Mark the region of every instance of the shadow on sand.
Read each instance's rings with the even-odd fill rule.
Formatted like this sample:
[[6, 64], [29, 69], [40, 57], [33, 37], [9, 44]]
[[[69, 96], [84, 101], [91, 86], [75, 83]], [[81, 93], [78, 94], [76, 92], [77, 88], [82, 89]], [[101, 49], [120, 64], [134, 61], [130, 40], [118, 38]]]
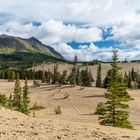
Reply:
[[105, 95], [92, 95], [88, 96], [83, 96], [80, 98], [94, 98], [105, 97]]

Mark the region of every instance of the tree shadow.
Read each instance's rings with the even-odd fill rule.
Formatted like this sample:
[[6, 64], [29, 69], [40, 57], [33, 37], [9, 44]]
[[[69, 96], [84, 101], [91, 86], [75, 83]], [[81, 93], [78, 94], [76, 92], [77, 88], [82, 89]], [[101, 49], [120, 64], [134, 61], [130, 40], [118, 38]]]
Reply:
[[93, 113], [88, 113], [86, 114], [80, 114], [78, 115], [88, 116], [92, 116], [97, 114]]
[[80, 98], [98, 98], [105, 97], [105, 95], [92, 95], [88, 96], [83, 96]]
[[59, 98], [52, 98], [55, 100], [65, 100], [65, 98], [63, 97]]

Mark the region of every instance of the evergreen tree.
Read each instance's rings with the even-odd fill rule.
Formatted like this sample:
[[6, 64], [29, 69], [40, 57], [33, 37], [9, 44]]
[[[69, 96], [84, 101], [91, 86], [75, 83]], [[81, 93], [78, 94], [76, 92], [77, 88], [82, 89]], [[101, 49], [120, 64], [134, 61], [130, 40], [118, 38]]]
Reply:
[[12, 95], [11, 93], [8, 99], [8, 108], [11, 109], [12, 109], [13, 106]]
[[111, 71], [110, 69], [107, 73], [103, 83], [103, 87], [106, 88], [109, 86], [109, 79]]
[[9, 81], [14, 82], [16, 76], [14, 71], [11, 71], [11, 79], [10, 77], [11, 80]]
[[44, 83], [46, 82], [45, 72], [43, 71], [42, 70], [42, 75], [41, 82]]
[[26, 114], [30, 113], [29, 112], [29, 105], [30, 101], [29, 94], [29, 88], [27, 82], [27, 77], [25, 80], [25, 84], [23, 88], [23, 105], [22, 112]]
[[57, 84], [58, 80], [58, 65], [54, 66], [54, 68], [52, 80], [52, 84]]
[[132, 79], [131, 72], [129, 70], [128, 82], [128, 88], [132, 88]]
[[14, 89], [13, 100], [13, 106], [17, 111], [21, 111], [22, 99], [22, 89], [20, 85], [20, 83], [19, 74], [17, 74], [15, 85]]
[[78, 57], [75, 55], [73, 63], [73, 67], [71, 72], [68, 78], [71, 85], [74, 86], [75, 86], [77, 82], [76, 81], [77, 71], [77, 67]]
[[76, 80], [76, 85], [79, 85], [80, 87], [81, 83], [81, 77], [80, 73], [79, 66], [77, 67]]
[[73, 67], [71, 72], [68, 78], [69, 82], [71, 86], [75, 86], [76, 84], [76, 72], [75, 74], [76, 70], [75, 67]]
[[99, 65], [97, 69], [97, 76], [96, 83], [96, 87], [102, 87], [102, 83], [101, 74], [101, 63], [99, 63]]
[[130, 97], [127, 92], [126, 90], [126, 86], [125, 85], [124, 80], [121, 73], [118, 71], [121, 69], [118, 64], [118, 58], [117, 51], [115, 50], [113, 50], [113, 57], [112, 59], [113, 61], [111, 65], [112, 67], [109, 79], [109, 88], [108, 86], [106, 93], [105, 91], [105, 96], [107, 100], [105, 104], [105, 113], [99, 117], [101, 125], [107, 125], [116, 127], [127, 128], [132, 128], [132, 127], [128, 119], [129, 117], [129, 115], [127, 111], [125, 110], [129, 107], [127, 103], [130, 99]]
[[5, 72], [7, 72], [7, 78], [10, 83], [11, 80], [11, 70], [9, 69]]
[[78, 58], [75, 54], [74, 61], [74, 65], [77, 66], [78, 60]]
[[46, 73], [46, 81], [49, 85], [50, 84], [52, 76], [52, 73], [48, 70]]
[[134, 66], [131, 71], [132, 82], [133, 81], [135, 81], [135, 75]]
[[81, 72], [81, 86], [86, 87], [91, 87], [92, 85], [92, 83], [94, 80], [90, 71], [89, 72], [87, 67], [84, 71], [84, 68]]
[[140, 74], [138, 77], [138, 82], [137, 85], [138, 83], [137, 88], [140, 89]]
[[67, 72], [68, 71], [64, 70], [61, 77], [61, 84], [65, 84], [63, 85], [67, 84]]

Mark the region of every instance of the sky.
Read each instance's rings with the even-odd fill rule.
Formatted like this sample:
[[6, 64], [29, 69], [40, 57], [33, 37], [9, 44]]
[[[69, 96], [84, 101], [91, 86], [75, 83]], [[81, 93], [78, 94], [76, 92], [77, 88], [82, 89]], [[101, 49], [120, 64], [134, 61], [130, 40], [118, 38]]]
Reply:
[[51, 46], [57, 51], [63, 55], [67, 60], [73, 60], [75, 54], [80, 61], [89, 61], [95, 59], [106, 61], [111, 60], [112, 54], [112, 49], [117, 48], [120, 60], [125, 60], [125, 58], [128, 60], [140, 60], [140, 0], [19, 0], [0, 0], [0, 34], [4, 34], [16, 36], [24, 38], [29, 38], [33, 36], [38, 39], [43, 43]]

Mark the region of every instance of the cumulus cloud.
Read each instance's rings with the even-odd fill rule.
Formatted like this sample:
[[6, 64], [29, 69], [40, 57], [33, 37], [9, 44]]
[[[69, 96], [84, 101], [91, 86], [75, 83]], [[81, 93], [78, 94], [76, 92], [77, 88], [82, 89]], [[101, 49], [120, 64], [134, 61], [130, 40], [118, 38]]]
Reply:
[[140, 25], [140, 15], [139, 15], [135, 12], [133, 13], [129, 14], [131, 15], [124, 16], [126, 17], [122, 20], [121, 24], [117, 25], [114, 26], [113, 29], [112, 33], [114, 34], [113, 38], [120, 41], [120, 42], [125, 43], [123, 44], [127, 47], [134, 47], [138, 48], [139, 47], [140, 49], [140, 27], [139, 29]]
[[[4, 1], [0, 0], [0, 32], [1, 34], [5, 33], [6, 34], [18, 36], [26, 38], [33, 36], [37, 38], [46, 44], [52, 46], [63, 55], [68, 59], [72, 59], [75, 54], [79, 57], [80, 60], [87, 60], [98, 59], [109, 60], [111, 57], [113, 46], [108, 46], [107, 48], [94, 46], [93, 42], [100, 41], [104, 40], [103, 35], [103, 31], [111, 27], [113, 36], [109, 36], [107, 39], [115, 40], [120, 42], [119, 49], [119, 53], [121, 60], [127, 57], [130, 59], [139, 59], [140, 54], [138, 53], [140, 50], [140, 12], [140, 0], [104, 0], [64, 0], [35, 0], [15, 0], [11, 1], [7, 0]], [[80, 48], [74, 49], [66, 43], [73, 41], [80, 43], [90, 42], [90, 45], [79, 45]]]
[[81, 43], [87, 42], [91, 42], [100, 41], [102, 38], [102, 30], [96, 27], [86, 28], [79, 28], [74, 25], [67, 25], [63, 24], [63, 22], [55, 20], [49, 20], [45, 22], [44, 22], [39, 26], [35, 26], [31, 23], [27, 24], [23, 24], [19, 22], [13, 21], [8, 22], [0, 26], [1, 32], [11, 34], [12, 36], [12, 34], [23, 37], [27, 37], [34, 36], [38, 38], [42, 41], [48, 45], [52, 45], [58, 43], [62, 43], [60, 42], [67, 43], [73, 41]]

